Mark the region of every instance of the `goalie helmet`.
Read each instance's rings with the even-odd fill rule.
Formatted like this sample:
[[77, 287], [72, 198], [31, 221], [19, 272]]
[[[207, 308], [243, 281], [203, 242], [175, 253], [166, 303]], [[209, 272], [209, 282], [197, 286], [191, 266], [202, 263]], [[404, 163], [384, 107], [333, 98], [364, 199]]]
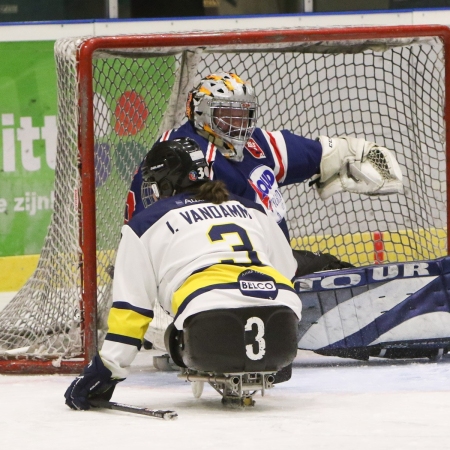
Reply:
[[252, 86], [233, 73], [219, 73], [210, 75], [201, 80], [199, 85], [189, 92], [186, 108], [186, 114], [188, 118], [202, 135], [214, 143], [222, 154], [233, 159], [242, 160], [244, 147], [254, 131], [258, 116], [258, 106], [256, 97]]
[[180, 138], [172, 140], [157, 142], [147, 154], [141, 168], [143, 179], [143, 184], [141, 190], [142, 197], [145, 208], [159, 199], [172, 196], [179, 192], [183, 189], [201, 182], [207, 181], [209, 176], [209, 171], [207, 163], [201, 150], [197, 143], [193, 139], [187, 138]]

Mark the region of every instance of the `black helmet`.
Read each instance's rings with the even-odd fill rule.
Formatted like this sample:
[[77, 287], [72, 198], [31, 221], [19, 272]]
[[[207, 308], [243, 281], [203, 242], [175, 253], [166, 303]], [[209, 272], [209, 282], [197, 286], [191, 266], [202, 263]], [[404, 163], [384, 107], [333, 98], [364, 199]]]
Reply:
[[158, 200], [161, 197], [170, 197], [183, 189], [201, 182], [207, 181], [209, 177], [209, 169], [203, 154], [199, 146], [193, 139], [187, 138], [180, 138], [156, 143], [147, 154], [141, 168], [144, 184], [150, 184], [152, 188], [153, 194]]

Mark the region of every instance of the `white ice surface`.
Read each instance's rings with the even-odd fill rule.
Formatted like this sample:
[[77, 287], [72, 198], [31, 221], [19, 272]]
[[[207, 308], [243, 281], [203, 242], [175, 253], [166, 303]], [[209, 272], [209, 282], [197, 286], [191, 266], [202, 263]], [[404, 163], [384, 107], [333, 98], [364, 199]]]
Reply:
[[175, 372], [157, 372], [152, 366], [152, 357], [161, 352], [141, 351], [134, 363], [131, 376], [117, 387], [112, 400], [157, 409], [175, 409], [180, 416], [175, 422], [107, 410], [73, 411], [64, 405], [63, 393], [74, 377], [63, 375], [35, 376], [17, 375], [0, 375], [0, 449], [53, 450], [175, 449], [192, 450], [289, 449], [360, 450], [415, 449], [428, 450], [450, 449], [450, 357], [445, 357], [438, 363], [425, 360], [395, 361], [376, 359], [366, 362], [319, 356], [312, 353], [299, 351], [291, 380], [278, 385], [263, 396], [255, 395], [256, 407], [243, 410], [231, 410], [222, 406], [219, 395], [207, 385], [200, 400], [194, 398], [189, 384], [178, 379]]

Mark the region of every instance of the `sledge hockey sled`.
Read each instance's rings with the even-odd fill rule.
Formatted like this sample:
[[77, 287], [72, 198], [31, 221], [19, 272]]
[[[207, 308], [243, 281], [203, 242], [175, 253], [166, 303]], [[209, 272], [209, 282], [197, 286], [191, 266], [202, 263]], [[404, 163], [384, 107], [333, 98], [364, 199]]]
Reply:
[[[297, 354], [298, 330], [298, 318], [292, 310], [283, 306], [235, 308], [205, 311], [188, 317], [184, 323], [183, 330], [179, 330], [171, 323], [165, 334], [166, 348], [175, 364], [181, 368], [180, 378], [192, 382], [192, 389], [195, 397], [200, 397], [205, 382], [211, 385], [222, 397], [222, 404], [238, 406], [254, 406], [253, 395], [259, 390], [263, 396], [266, 389], [270, 389], [274, 383], [285, 381], [290, 378], [290, 365]], [[289, 376], [282, 376], [289, 372]]]

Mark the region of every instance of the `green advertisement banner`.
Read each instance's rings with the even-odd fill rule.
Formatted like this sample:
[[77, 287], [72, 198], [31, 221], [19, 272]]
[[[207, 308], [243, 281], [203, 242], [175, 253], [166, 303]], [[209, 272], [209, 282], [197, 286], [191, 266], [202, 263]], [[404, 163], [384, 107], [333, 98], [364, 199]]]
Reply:
[[12, 42], [0, 43], [0, 256], [27, 255], [40, 253], [51, 217], [54, 196], [53, 189], [55, 160], [56, 156], [56, 113], [57, 109], [56, 88], [56, 76], [53, 52], [54, 41], [41, 42]]

